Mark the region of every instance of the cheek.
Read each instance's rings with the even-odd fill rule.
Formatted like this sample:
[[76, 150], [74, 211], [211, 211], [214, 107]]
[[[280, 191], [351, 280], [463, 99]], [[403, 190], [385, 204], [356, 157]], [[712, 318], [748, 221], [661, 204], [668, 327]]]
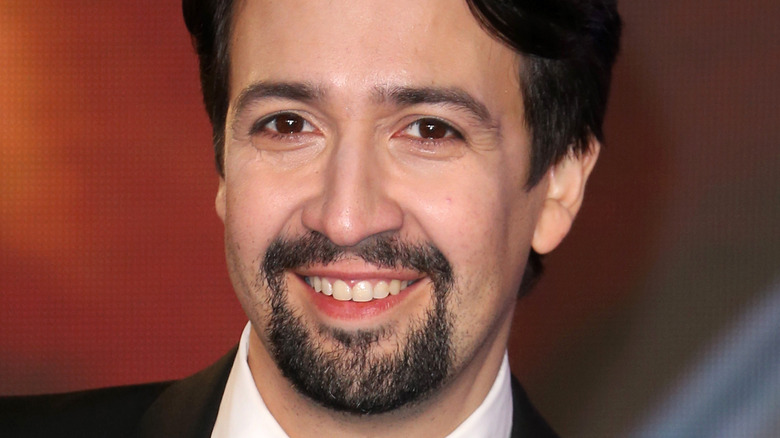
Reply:
[[263, 202], [266, 202], [263, 195], [255, 190], [245, 190], [240, 186], [228, 186], [227, 190], [225, 223], [226, 243], [232, 246], [229, 250], [233, 251], [236, 257], [245, 260], [247, 256], [254, 257], [259, 255], [259, 248], [266, 246], [271, 236], [266, 235], [266, 231], [271, 229], [273, 218], [266, 214], [267, 208], [263, 207]]
[[273, 178], [262, 178], [263, 173], [255, 171], [249, 172], [245, 169], [228, 169], [225, 182], [225, 245], [226, 257], [230, 278], [240, 302], [245, 311], [252, 321], [262, 321], [268, 310], [265, 299], [266, 293], [258, 277], [260, 265], [269, 244], [283, 232], [290, 210], [284, 190], [273, 184]]
[[536, 208], [520, 184], [513, 179], [484, 178], [470, 180], [470, 184], [441, 186], [450, 188], [426, 199], [424, 203], [425, 207], [418, 216], [425, 233], [450, 261], [459, 277], [479, 277], [483, 281], [490, 281], [494, 287], [513, 288], [515, 283], [519, 284], [533, 231], [533, 215]]
[[432, 206], [425, 210], [430, 214], [427, 221], [420, 220], [425, 228], [425, 233], [442, 252], [452, 265], [456, 280], [455, 287], [450, 297], [449, 309], [453, 318], [453, 342], [457, 345], [481, 345], [496, 334], [511, 320], [533, 232], [527, 208], [533, 210], [524, 191], [520, 188], [516, 190], [505, 189], [503, 185], [495, 183], [481, 186], [481, 190], [468, 190], [464, 188], [458, 192], [453, 191], [442, 195], [439, 201], [431, 200]]
[[262, 257], [264, 249], [276, 238], [288, 231], [291, 226], [291, 221], [300, 203], [300, 182], [276, 175], [259, 162], [247, 160], [248, 164], [227, 169], [225, 184], [226, 207], [225, 212], [225, 226], [226, 238], [233, 242], [237, 253], [242, 259]]

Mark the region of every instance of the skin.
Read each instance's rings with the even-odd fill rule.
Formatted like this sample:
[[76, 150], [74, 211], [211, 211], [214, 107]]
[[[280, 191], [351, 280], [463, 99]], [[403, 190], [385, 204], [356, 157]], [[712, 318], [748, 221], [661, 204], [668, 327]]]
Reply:
[[[443, 0], [271, 2], [248, 0], [236, 4], [231, 42], [230, 99], [226, 130], [225, 175], [220, 181], [215, 207], [224, 224], [228, 268], [236, 293], [253, 326], [249, 349], [249, 364], [261, 395], [273, 415], [290, 436], [444, 436], [458, 426], [483, 400], [494, 381], [505, 350], [521, 275], [531, 246], [542, 253], [552, 250], [565, 236], [580, 204], [585, 183], [599, 151], [595, 142], [589, 154], [569, 158], [552, 168], [541, 182], [530, 190], [524, 188], [529, 164], [529, 132], [524, 124], [519, 82], [523, 61], [517, 54], [482, 31], [464, 3]], [[414, 406], [379, 415], [361, 416], [330, 412], [293, 390], [270, 357], [266, 329], [269, 311], [266, 286], [256, 278], [267, 245], [278, 236], [299, 236], [313, 229], [338, 245], [349, 248], [378, 233], [394, 233], [407, 242], [432, 242], [452, 264], [456, 283], [447, 304], [454, 318], [452, 330], [453, 364], [449, 381], [431, 397]], [[347, 330], [393, 328], [393, 335], [379, 340], [374, 351], [379, 355], [402, 345], [412, 321], [422, 318], [431, 305], [431, 282], [414, 271], [379, 269], [353, 257], [335, 264], [286, 273], [289, 303], [310, 327], [323, 326]], [[418, 282], [387, 310], [348, 318], [334, 317], [315, 305], [301, 276], [314, 274], [346, 279], [420, 278]], [[481, 104], [487, 112], [481, 117], [457, 102], [400, 102], [391, 95], [401, 89], [455, 90]], [[243, 97], [255, 84], [307, 84], [311, 96]], [[416, 120], [435, 117], [448, 125], [434, 124], [442, 138], [423, 139]], [[280, 135], [274, 113], [294, 113], [295, 133]], [[335, 348], [331, 339], [321, 338], [323, 349]]]

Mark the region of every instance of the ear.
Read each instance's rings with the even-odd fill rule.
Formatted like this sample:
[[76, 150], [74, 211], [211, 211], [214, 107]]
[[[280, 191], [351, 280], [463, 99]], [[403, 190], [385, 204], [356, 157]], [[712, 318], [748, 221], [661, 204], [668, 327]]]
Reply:
[[570, 230], [574, 219], [582, 203], [586, 182], [597, 160], [600, 150], [600, 143], [592, 137], [588, 150], [580, 154], [570, 153], [560, 162], [549, 169], [546, 176], [547, 182], [547, 191], [536, 227], [532, 241], [532, 248], [541, 255], [550, 252], [560, 243]]
[[220, 177], [219, 182], [218, 190], [216, 196], [215, 202], [215, 206], [216, 212], [218, 216], [224, 224], [225, 219], [226, 205], [225, 182], [224, 178]]

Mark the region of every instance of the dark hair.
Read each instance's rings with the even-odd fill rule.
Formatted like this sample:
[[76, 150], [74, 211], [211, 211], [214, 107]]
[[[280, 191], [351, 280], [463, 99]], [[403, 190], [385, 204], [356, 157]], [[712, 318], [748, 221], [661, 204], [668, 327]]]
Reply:
[[233, 0], [182, 0], [182, 5], [184, 20], [191, 37], [192, 42], [199, 59], [200, 78], [204, 104], [211, 123], [216, 165], [219, 175], [224, 176], [223, 160], [224, 150], [224, 132], [229, 104], [229, 47]]
[[[622, 24], [616, 6], [616, 0], [547, 0], [543, 1], [523, 0], [467, 0], [470, 10], [488, 32], [523, 55], [524, 61], [520, 78], [526, 122], [532, 138], [530, 167], [526, 187], [530, 188], [538, 183], [549, 167], [557, 163], [570, 153], [580, 154], [587, 151], [592, 137], [604, 143], [603, 124], [609, 92], [612, 70], [618, 51]], [[519, 291], [519, 297], [530, 291], [543, 272], [542, 255], [531, 249]]]
[[[616, 8], [616, 0], [466, 0], [471, 11], [486, 31], [524, 56], [520, 79], [525, 113], [524, 117], [532, 139], [529, 175], [525, 186], [529, 188], [537, 184], [549, 168], [570, 153], [580, 154], [586, 152], [592, 138], [604, 142], [603, 123], [611, 79], [611, 72], [619, 47], [621, 21]], [[213, 139], [217, 169], [223, 175], [224, 132], [229, 101], [229, 47], [232, 0], [183, 0], [183, 15], [200, 61], [200, 76], [204, 101], [213, 129]], [[528, 289], [541, 272], [541, 256], [532, 250], [520, 292]]]
[[603, 143], [603, 123], [611, 79], [611, 72], [619, 47], [621, 21], [616, 9], [616, 0], [595, 0], [589, 1], [555, 0], [535, 1], [467, 0], [471, 11], [487, 31], [524, 56], [520, 79], [525, 112], [525, 121], [531, 132], [532, 143], [531, 164], [527, 186], [532, 187], [541, 179], [550, 166], [557, 163], [570, 152], [581, 153], [588, 149], [591, 136]]

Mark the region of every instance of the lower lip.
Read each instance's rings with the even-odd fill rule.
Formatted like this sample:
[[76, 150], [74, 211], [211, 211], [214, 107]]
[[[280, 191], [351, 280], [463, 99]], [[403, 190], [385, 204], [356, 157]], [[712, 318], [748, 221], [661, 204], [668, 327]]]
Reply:
[[379, 316], [398, 304], [406, 298], [419, 282], [416, 282], [404, 289], [397, 295], [391, 295], [382, 299], [375, 299], [371, 301], [365, 302], [343, 301], [337, 300], [330, 296], [317, 292], [302, 279], [298, 277], [300, 281], [311, 297], [312, 301], [321, 312], [329, 317], [339, 320], [354, 321], [369, 319]]

